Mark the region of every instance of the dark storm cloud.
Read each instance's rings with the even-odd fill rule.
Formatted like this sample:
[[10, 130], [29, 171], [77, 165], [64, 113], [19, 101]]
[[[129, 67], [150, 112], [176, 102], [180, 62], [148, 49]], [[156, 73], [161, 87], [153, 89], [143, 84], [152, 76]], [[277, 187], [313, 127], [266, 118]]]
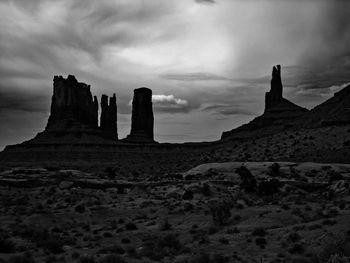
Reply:
[[217, 2], [213, 0], [195, 0], [196, 3], [205, 4], [214, 4]]
[[240, 107], [229, 105], [216, 104], [214, 105], [207, 106], [202, 109], [204, 111], [211, 111], [215, 113], [215, 114], [226, 115], [246, 115], [250, 116], [252, 115], [256, 115], [257, 113], [251, 111]]
[[10, 88], [10, 91], [7, 91], [8, 87], [4, 87], [0, 84], [0, 113], [7, 110], [18, 110], [28, 112], [39, 112], [44, 113], [48, 112], [49, 102], [51, 97], [47, 95], [42, 95], [24, 91], [12, 91]]
[[350, 2], [345, 0], [337, 0], [333, 1], [325, 1], [324, 12], [322, 18], [320, 18], [317, 37], [315, 35], [314, 43], [305, 49], [300, 61], [301, 65], [307, 65], [317, 69], [327, 68], [331, 65], [344, 66], [349, 59], [350, 53], [349, 49], [350, 37]]
[[159, 75], [161, 76], [159, 77], [170, 80], [187, 81], [199, 81], [218, 80], [229, 80], [231, 79], [221, 76], [211, 73], [205, 72], [195, 72], [191, 73], [171, 73]]

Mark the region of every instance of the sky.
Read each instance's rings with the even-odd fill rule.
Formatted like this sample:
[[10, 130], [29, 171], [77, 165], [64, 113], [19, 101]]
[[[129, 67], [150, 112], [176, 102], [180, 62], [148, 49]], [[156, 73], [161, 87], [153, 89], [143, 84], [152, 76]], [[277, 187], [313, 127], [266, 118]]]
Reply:
[[155, 118], [155, 139], [160, 142], [210, 141], [219, 139], [222, 132], [236, 127], [249, 121], [264, 111], [264, 94], [269, 88], [272, 65], [282, 64], [282, 78], [284, 86], [284, 96], [297, 104], [309, 109], [331, 97], [333, 93], [350, 83], [350, 1], [342, 0], [125, 0], [0, 0], [0, 150], [6, 145], [18, 143], [31, 138], [44, 129], [49, 115], [54, 76], [73, 74], [81, 82], [89, 84], [94, 96], [117, 94], [119, 138], [123, 138], [130, 132], [131, 102], [134, 88], [145, 86], [153, 90], [153, 103]]

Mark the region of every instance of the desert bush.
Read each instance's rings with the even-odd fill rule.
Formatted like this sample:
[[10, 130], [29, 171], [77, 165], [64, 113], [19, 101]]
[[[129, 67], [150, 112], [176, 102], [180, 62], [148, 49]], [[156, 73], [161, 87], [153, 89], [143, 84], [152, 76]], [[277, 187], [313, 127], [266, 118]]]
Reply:
[[117, 254], [123, 254], [125, 253], [125, 249], [124, 251], [123, 247], [120, 246], [116, 244], [114, 245], [100, 249], [98, 252], [102, 254], [112, 253]]
[[80, 204], [75, 207], [75, 211], [79, 213], [84, 213], [86, 210], [84, 205], [82, 204]]
[[241, 189], [242, 189], [247, 192], [252, 192], [256, 190], [256, 187], [257, 183], [255, 178], [251, 173], [245, 166], [242, 166], [238, 168], [234, 171], [240, 176], [241, 180], [241, 184], [240, 185]]
[[55, 237], [51, 237], [46, 240], [46, 241], [41, 243], [41, 247], [45, 250], [49, 252], [54, 254], [58, 254], [63, 252], [63, 248], [62, 248], [64, 244], [63, 240], [59, 239], [58, 239]]
[[17, 229], [15, 229], [15, 233], [16, 233], [22, 237], [27, 239], [32, 242], [37, 244], [37, 246], [42, 248], [48, 252], [55, 254], [57, 254], [63, 252], [62, 246], [66, 243], [71, 241], [68, 240], [66, 242], [64, 239], [59, 236], [55, 234], [51, 234], [46, 228], [42, 228], [37, 226], [29, 225], [31, 226], [24, 225], [20, 225], [22, 226]]
[[350, 263], [350, 257], [345, 256], [340, 254], [333, 254], [335, 255], [331, 255], [327, 262], [328, 263]]
[[331, 183], [335, 181], [343, 180], [344, 178], [341, 173], [331, 170], [332, 171], [328, 171], [327, 174], [328, 179], [329, 183]]
[[292, 254], [302, 254], [304, 251], [305, 250], [302, 244], [300, 243], [297, 243], [293, 244], [291, 248], [288, 251]]
[[160, 222], [159, 229], [161, 231], [166, 231], [171, 229], [171, 223], [170, 225], [167, 218], [166, 218]]
[[265, 247], [267, 243], [266, 239], [262, 237], [259, 237], [255, 239], [255, 241], [256, 245], [257, 245], [261, 248], [265, 248]]
[[332, 239], [330, 239], [323, 243], [322, 247], [320, 249], [320, 253], [314, 256], [314, 262], [317, 263], [324, 263], [331, 259], [333, 255], [341, 255], [345, 257], [349, 257], [350, 256], [350, 252], [348, 249], [347, 242], [348, 242], [346, 237], [345, 235]]
[[280, 174], [280, 165], [277, 163], [273, 163], [270, 168], [269, 175], [272, 176], [279, 176]]
[[232, 203], [226, 200], [222, 201], [220, 201], [214, 202], [209, 205], [210, 210], [214, 223], [220, 225], [220, 226], [228, 223], [230, 219], [232, 214], [231, 213]]
[[16, 250], [16, 245], [12, 240], [8, 239], [0, 239], [0, 253], [14, 253]]
[[133, 222], [129, 222], [125, 225], [125, 229], [128, 230], [136, 230], [137, 228], [136, 224], [133, 223]]
[[265, 229], [261, 227], [259, 227], [255, 228], [252, 232], [253, 237], [254, 236], [258, 236], [262, 237], [266, 235], [267, 233]]
[[211, 255], [205, 252], [199, 252], [191, 257], [187, 262], [190, 263], [223, 263], [230, 262], [230, 261], [229, 257], [224, 256], [220, 254], [217, 254]]
[[142, 249], [139, 253], [141, 257], [147, 257], [151, 259], [152, 260], [161, 261], [165, 256], [174, 255], [181, 253], [184, 249], [184, 247], [179, 240], [175, 234], [166, 234], [168, 235], [160, 236], [154, 236], [150, 237], [143, 241], [142, 245]]
[[56, 257], [58, 256], [52, 255], [51, 255], [47, 257], [46, 256], [45, 263], [56, 263], [60, 262], [58, 258]]
[[223, 244], [229, 244], [229, 240], [227, 238], [223, 237], [222, 236], [219, 240], [220, 243]]
[[258, 191], [259, 195], [271, 195], [277, 193], [279, 190], [279, 188], [281, 185], [280, 181], [276, 179], [272, 179], [270, 180], [261, 180], [259, 184], [258, 185]]
[[205, 196], [211, 196], [211, 191], [210, 187], [208, 183], [204, 183], [201, 189], [201, 193]]
[[190, 190], [186, 190], [182, 197], [183, 200], [192, 200], [194, 195], [193, 191]]
[[121, 257], [119, 255], [111, 254], [109, 255], [108, 255], [104, 257], [99, 260], [99, 263], [125, 263], [125, 260]]
[[204, 252], [200, 253], [199, 253], [191, 257], [188, 261], [188, 263], [195, 263], [199, 262], [204, 263], [211, 263], [210, 256], [210, 255]]
[[112, 180], [113, 179], [115, 179], [116, 175], [116, 174], [112, 167], [107, 167], [105, 170], [106, 175], [107, 173], [108, 178]]
[[80, 257], [79, 262], [80, 263], [96, 263], [96, 261], [94, 257], [92, 256], [85, 255], [85, 256]]
[[299, 241], [301, 238], [301, 236], [296, 232], [291, 233], [289, 234], [287, 239], [292, 242], [294, 243], [295, 242]]
[[31, 257], [33, 256], [29, 255], [25, 254], [26, 255], [15, 255], [10, 257], [8, 261], [8, 263], [35, 263], [35, 260]]

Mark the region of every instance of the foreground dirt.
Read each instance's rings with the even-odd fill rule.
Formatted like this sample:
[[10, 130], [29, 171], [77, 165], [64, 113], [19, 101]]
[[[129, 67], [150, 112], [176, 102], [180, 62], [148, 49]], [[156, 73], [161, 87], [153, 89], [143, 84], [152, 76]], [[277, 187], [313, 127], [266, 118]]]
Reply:
[[350, 165], [282, 162], [228, 162], [204, 164], [185, 173], [175, 173], [160, 177], [138, 175], [131, 179], [110, 169], [97, 174], [73, 170], [13, 168], [0, 173], [1, 200], [0, 221], [0, 258], [5, 262], [189, 262], [327, 262], [332, 254], [342, 255], [350, 252]]

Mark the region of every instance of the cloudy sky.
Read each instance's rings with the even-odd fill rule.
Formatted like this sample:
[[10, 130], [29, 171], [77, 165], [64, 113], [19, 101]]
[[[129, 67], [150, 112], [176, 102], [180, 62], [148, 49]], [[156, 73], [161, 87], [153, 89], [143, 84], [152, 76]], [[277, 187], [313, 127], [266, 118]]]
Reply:
[[79, 81], [90, 84], [95, 95], [117, 93], [118, 107], [118, 126], [120, 137], [125, 137], [130, 131], [131, 108], [129, 103], [134, 89], [143, 86], [151, 88], [154, 94], [155, 128], [155, 140], [174, 142], [211, 140], [218, 139], [222, 131], [229, 130], [252, 119], [263, 112], [264, 93], [269, 89], [271, 67], [276, 64], [282, 64], [285, 97], [302, 106], [311, 108], [330, 97], [334, 91], [350, 82], [350, 1], [342, 0], [132, 0], [0, 0], [0, 148], [29, 139], [44, 129], [48, 116], [54, 75], [74, 74]]

